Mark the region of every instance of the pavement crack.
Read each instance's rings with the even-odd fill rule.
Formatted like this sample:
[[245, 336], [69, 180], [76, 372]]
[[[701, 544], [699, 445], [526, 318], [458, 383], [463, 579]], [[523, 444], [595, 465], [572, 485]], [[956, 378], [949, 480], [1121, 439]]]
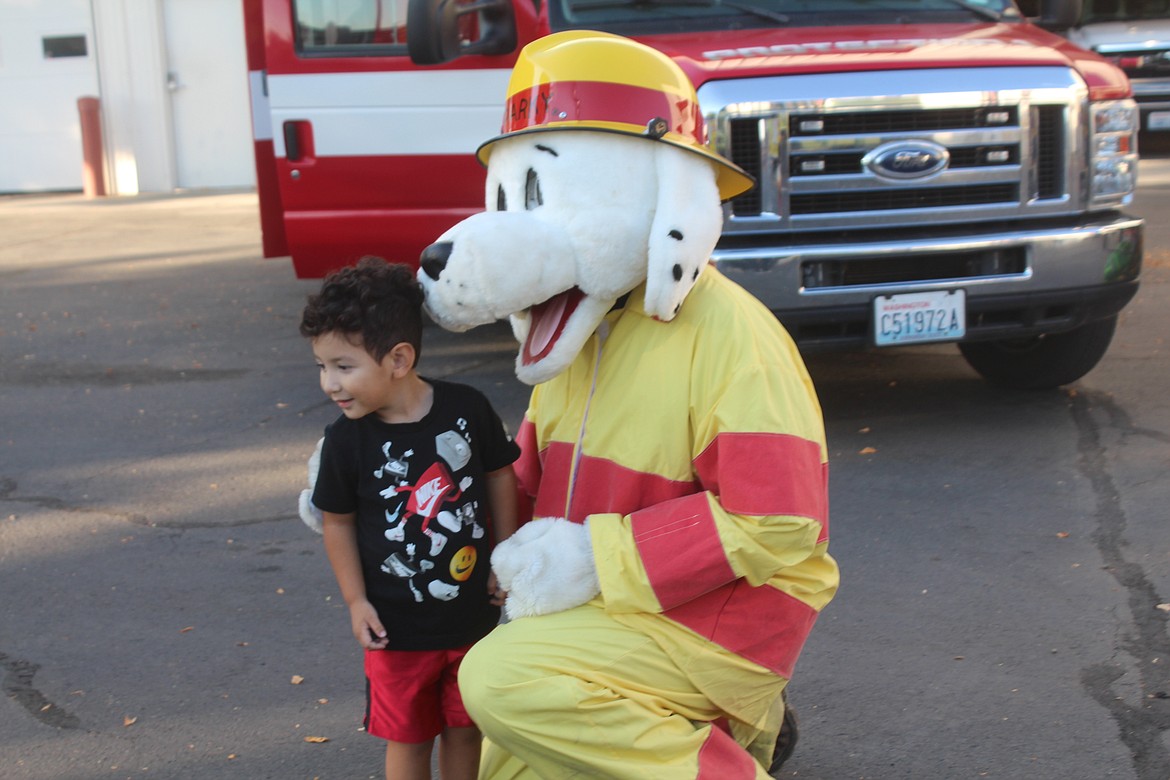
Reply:
[[17, 482], [10, 478], [0, 478], [0, 501], [5, 501], [29, 505], [61, 512], [81, 514], [101, 515], [118, 519], [124, 522], [143, 527], [152, 528], [187, 530], [201, 528], [232, 528], [282, 522], [301, 518], [295, 513], [285, 513], [226, 522], [199, 522], [183, 520], [165, 521], [153, 520], [144, 515], [101, 508], [74, 506], [56, 497], [20, 495], [16, 494]]
[[81, 725], [80, 719], [49, 700], [33, 686], [34, 677], [40, 667], [36, 664], [0, 653], [0, 667], [4, 672], [3, 680], [0, 684], [6, 696], [21, 706], [36, 720], [44, 725], [60, 729], [79, 729]]
[[69, 513], [86, 514], [94, 514], [117, 518], [138, 525], [150, 525], [149, 519], [137, 514], [100, 508], [71, 505], [59, 498], [49, 496], [17, 495], [17, 481], [10, 478], [0, 478], [0, 501], [6, 501], [25, 504], [47, 509]]
[[1147, 431], [1135, 431], [1124, 411], [1108, 395], [1081, 391], [1070, 397], [1070, 411], [1078, 433], [1078, 469], [1090, 484], [1094, 497], [1092, 511], [1096, 524], [1092, 538], [1104, 561], [1104, 568], [1124, 590], [1129, 613], [1127, 617], [1130, 625], [1121, 642], [1121, 649], [1131, 657], [1138, 672], [1139, 700], [1135, 703], [1117, 694], [1113, 686], [1125, 673], [1125, 668], [1117, 662], [1094, 664], [1083, 670], [1081, 676], [1082, 685], [1093, 698], [1110, 713], [1119, 730], [1120, 738], [1129, 750], [1138, 780], [1166, 780], [1165, 767], [1170, 766], [1170, 750], [1163, 739], [1163, 732], [1170, 732], [1170, 707], [1163, 697], [1169, 687], [1166, 670], [1170, 667], [1170, 636], [1166, 615], [1155, 608], [1164, 601], [1141, 565], [1127, 558], [1128, 543], [1126, 536], [1128, 521], [1121, 494], [1109, 468], [1108, 452], [1094, 410], [1102, 412], [1123, 438], [1132, 434], [1149, 435]]
[[27, 386], [54, 385], [106, 387], [141, 386], [183, 382], [213, 382], [233, 379], [246, 375], [247, 369], [175, 368], [147, 365], [92, 365], [22, 361], [6, 361], [0, 365], [3, 370], [3, 384]]
[[275, 523], [301, 519], [295, 512], [276, 515], [232, 521], [219, 522], [207, 521], [203, 522], [182, 520], [166, 521], [150, 521], [144, 519], [140, 521], [132, 521], [138, 524], [153, 528], [180, 530], [234, 528], [271, 523]]

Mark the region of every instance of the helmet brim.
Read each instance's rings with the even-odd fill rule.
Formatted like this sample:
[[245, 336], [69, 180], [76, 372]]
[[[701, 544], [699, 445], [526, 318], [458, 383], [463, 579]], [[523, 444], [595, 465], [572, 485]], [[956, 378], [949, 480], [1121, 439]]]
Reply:
[[657, 139], [645, 135], [645, 128], [629, 129], [619, 123], [598, 122], [594, 120], [588, 123], [563, 122], [527, 128], [499, 135], [486, 141], [477, 148], [476, 156], [482, 165], [487, 166], [494, 145], [505, 139], [523, 135], [571, 130], [617, 134], [640, 138], [650, 142], [662, 142], [701, 156], [708, 160], [715, 167], [717, 185], [721, 200], [725, 202], [749, 191], [757, 184], [755, 178], [735, 164], [705, 147], [691, 143], [681, 136], [676, 140], [671, 132]]

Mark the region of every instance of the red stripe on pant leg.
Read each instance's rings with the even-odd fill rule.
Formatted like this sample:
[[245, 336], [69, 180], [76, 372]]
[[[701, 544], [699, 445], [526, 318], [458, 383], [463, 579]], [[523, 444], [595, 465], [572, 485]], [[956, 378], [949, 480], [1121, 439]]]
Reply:
[[819, 443], [792, 435], [771, 433], [721, 433], [693, 462], [703, 487], [719, 495], [722, 506], [730, 512], [749, 515], [791, 515], [805, 517], [827, 524], [828, 506], [826, 472]]
[[756, 777], [758, 766], [754, 759], [725, 732], [717, 728], [711, 727], [708, 737], [699, 751], [697, 780], [738, 780], [742, 778], [752, 780]]
[[743, 580], [739, 580], [665, 612], [665, 616], [690, 629], [730, 651], [748, 659], [786, 678], [791, 678], [794, 666], [818, 614], [811, 606], [782, 591], [768, 585], [752, 587]]
[[631, 515], [633, 537], [650, 583], [661, 606], [665, 610], [688, 601], [734, 580], [736, 575], [727, 559], [705, 492], [656, 505]]

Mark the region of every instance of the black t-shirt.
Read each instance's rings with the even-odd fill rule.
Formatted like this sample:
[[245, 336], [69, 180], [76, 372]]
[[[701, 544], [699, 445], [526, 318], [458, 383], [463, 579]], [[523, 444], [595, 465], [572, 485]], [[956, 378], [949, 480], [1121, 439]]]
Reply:
[[312, 500], [319, 509], [338, 514], [356, 513], [357, 539], [367, 595], [387, 631], [390, 648], [401, 650], [449, 649], [475, 642], [493, 629], [499, 620], [499, 608], [491, 605], [487, 589], [492, 544], [491, 525], [484, 474], [510, 465], [520, 452], [483, 394], [462, 384], [426, 379], [433, 388], [433, 407], [420, 422], [396, 424], [383, 423], [374, 413], [354, 421], [342, 416], [326, 428], [319, 473]]

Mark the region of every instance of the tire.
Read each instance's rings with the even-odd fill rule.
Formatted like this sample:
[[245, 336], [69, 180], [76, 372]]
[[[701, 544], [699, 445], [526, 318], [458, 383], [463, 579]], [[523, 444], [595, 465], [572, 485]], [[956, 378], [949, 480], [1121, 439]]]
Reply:
[[959, 343], [960, 352], [970, 366], [991, 384], [1017, 390], [1036, 390], [1049, 389], [1072, 383], [1086, 374], [1101, 360], [1110, 345], [1117, 322], [1117, 315], [1091, 322], [1067, 332], [996, 341]]

